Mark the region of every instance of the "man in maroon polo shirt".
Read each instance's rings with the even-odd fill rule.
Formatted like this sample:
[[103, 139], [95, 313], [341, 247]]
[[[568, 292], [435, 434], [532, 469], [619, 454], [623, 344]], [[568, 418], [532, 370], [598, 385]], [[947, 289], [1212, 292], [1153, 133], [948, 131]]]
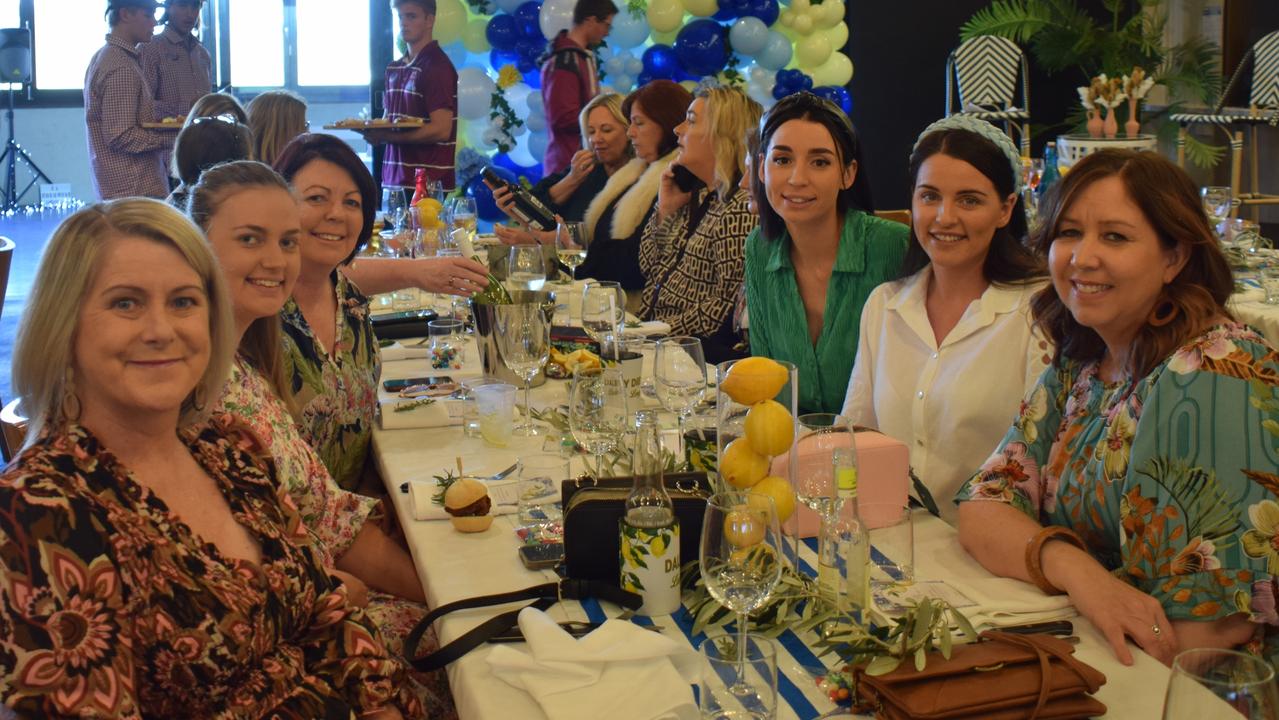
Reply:
[[541, 88], [548, 127], [551, 137], [543, 164], [544, 172], [548, 175], [567, 169], [573, 156], [581, 147], [580, 112], [599, 91], [599, 81], [593, 49], [601, 44], [610, 31], [613, 18], [619, 11], [611, 0], [577, 0], [571, 29], [560, 31], [551, 43], [550, 53], [541, 67]]
[[439, 181], [446, 192], [455, 188], [454, 166], [455, 158], [458, 75], [453, 65], [432, 36], [436, 10], [435, 0], [395, 0], [394, 4], [408, 52], [404, 57], [392, 62], [385, 70], [385, 118], [404, 116], [426, 120], [424, 127], [409, 129], [375, 129], [362, 132], [369, 142], [387, 145], [382, 167], [383, 187], [413, 189], [416, 169], [424, 168], [427, 181]]

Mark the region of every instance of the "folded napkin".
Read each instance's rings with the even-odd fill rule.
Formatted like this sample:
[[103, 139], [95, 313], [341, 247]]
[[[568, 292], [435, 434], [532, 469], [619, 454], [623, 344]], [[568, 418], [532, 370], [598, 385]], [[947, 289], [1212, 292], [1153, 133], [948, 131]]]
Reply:
[[[415, 520], [445, 520], [451, 517], [442, 506], [434, 503], [433, 498], [438, 491], [437, 483], [433, 480], [412, 480], [407, 483], [410, 503]], [[504, 482], [487, 483], [491, 502], [490, 515], [514, 514], [517, 510], [518, 499], [517, 482], [509, 480]]]
[[514, 687], [530, 693], [550, 720], [695, 720], [700, 717], [690, 684], [696, 682], [699, 671], [698, 654], [687, 644], [624, 621], [610, 620], [581, 639], [571, 637], [542, 611], [527, 607], [519, 614], [519, 626], [527, 642], [528, 653], [505, 644], [492, 649], [487, 658], [494, 675]]
[[415, 340], [406, 345], [397, 341], [380, 349], [382, 362], [388, 362], [411, 359], [426, 358], [430, 356], [430, 348], [428, 344], [417, 345]]
[[659, 321], [640, 322], [637, 326], [623, 326], [623, 336], [640, 336], [669, 335], [671, 332], [671, 326], [665, 322]]
[[[462, 424], [463, 405], [461, 400], [437, 398], [431, 403], [414, 405], [419, 399], [408, 399], [394, 396], [379, 398], [381, 425], [383, 430], [416, 428], [428, 428], [445, 427]], [[403, 405], [406, 409], [396, 410]]]

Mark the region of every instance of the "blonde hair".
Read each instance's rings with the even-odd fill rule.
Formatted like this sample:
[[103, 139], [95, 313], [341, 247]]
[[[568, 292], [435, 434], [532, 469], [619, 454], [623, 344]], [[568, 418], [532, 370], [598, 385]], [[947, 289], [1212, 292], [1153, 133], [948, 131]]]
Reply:
[[[588, 127], [590, 114], [597, 108], [603, 107], [608, 109], [613, 118], [623, 127], [623, 134], [629, 125], [629, 120], [622, 113], [623, 96], [615, 93], [603, 93], [591, 99], [579, 114], [579, 122], [582, 139], [583, 147], [590, 148], [590, 143]], [[633, 155], [633, 147], [627, 142], [628, 154]]]
[[248, 123], [253, 135], [254, 151], [252, 158], [272, 166], [281, 152], [293, 139], [307, 131], [306, 111], [307, 107], [306, 101], [299, 94], [286, 90], [273, 90], [262, 93], [251, 100], [247, 106]]
[[25, 445], [31, 445], [47, 427], [67, 422], [62, 410], [67, 394], [67, 372], [73, 365], [73, 354], [80, 309], [91, 286], [104, 248], [112, 241], [127, 237], [139, 237], [175, 248], [200, 277], [209, 301], [210, 359], [202, 377], [182, 403], [179, 427], [202, 422], [222, 391], [228, 373], [235, 342], [231, 303], [220, 269], [199, 229], [179, 212], [161, 201], [143, 198], [128, 198], [87, 206], [69, 217], [57, 227], [45, 250], [15, 342], [12, 381], [29, 421]]
[[715, 178], [714, 189], [724, 199], [734, 191], [745, 168], [744, 161], [747, 150], [744, 140], [750, 128], [757, 127], [763, 112], [762, 106], [737, 88], [724, 86], [699, 89], [694, 97], [705, 99], [705, 103], [708, 127], [707, 132], [711, 139], [715, 161]]

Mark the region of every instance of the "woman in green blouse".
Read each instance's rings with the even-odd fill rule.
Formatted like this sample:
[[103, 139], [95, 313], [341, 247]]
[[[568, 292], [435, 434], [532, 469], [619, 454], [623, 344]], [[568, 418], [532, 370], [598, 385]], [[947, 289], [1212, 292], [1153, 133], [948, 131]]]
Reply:
[[874, 287], [897, 276], [907, 245], [909, 230], [905, 225], [875, 217], [857, 134], [846, 115], [834, 104], [809, 93], [794, 94], [777, 103], [762, 120], [760, 155], [756, 160], [755, 202], [760, 211], [760, 225], [746, 242], [746, 284], [752, 354], [792, 362], [799, 368], [800, 412], [840, 412], [855, 355], [862, 306]]

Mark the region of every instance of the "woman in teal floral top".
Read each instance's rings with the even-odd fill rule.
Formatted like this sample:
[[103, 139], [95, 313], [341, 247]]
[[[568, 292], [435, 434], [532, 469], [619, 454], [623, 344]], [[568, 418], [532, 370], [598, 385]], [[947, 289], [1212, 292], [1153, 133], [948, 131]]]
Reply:
[[1054, 362], [1029, 394], [1002, 444], [959, 494], [960, 537], [966, 549], [994, 573], [1033, 581], [1046, 591], [1067, 592], [1076, 608], [1105, 634], [1121, 662], [1132, 662], [1125, 636], [1166, 664], [1183, 648], [1242, 646], [1273, 661], [1279, 658], [1279, 616], [1276, 612], [1276, 572], [1279, 568], [1279, 460], [1273, 421], [1279, 410], [1279, 357], [1256, 332], [1233, 322], [1224, 305], [1234, 283], [1187, 175], [1165, 159], [1150, 153], [1107, 151], [1081, 159], [1050, 197], [1036, 244], [1048, 255], [1053, 284], [1033, 301], [1036, 321], [1058, 348]]

